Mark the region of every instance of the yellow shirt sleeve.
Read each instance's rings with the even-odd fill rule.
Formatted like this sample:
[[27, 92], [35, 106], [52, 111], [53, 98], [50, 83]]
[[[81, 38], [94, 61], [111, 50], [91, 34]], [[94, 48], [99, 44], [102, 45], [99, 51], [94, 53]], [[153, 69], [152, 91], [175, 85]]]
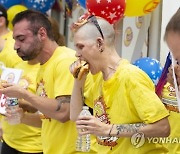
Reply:
[[154, 85], [153, 84], [149, 77], [143, 72], [141, 71], [133, 71], [135, 72], [131, 72], [131, 74], [129, 77], [129, 82], [127, 82], [127, 86], [129, 90], [130, 95], [130, 99], [131, 99], [136, 110], [140, 118], [146, 123], [152, 123], [157, 121], [169, 115], [169, 113], [168, 112], [159, 98], [155, 93]]

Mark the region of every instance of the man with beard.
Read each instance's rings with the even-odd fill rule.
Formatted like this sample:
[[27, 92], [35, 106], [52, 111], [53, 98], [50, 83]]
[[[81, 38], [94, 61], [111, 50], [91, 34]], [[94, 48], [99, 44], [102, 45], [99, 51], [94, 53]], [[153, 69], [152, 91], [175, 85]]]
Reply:
[[[10, 97], [15, 97], [26, 100], [39, 110], [39, 115], [31, 115], [30, 113], [24, 114], [22, 112], [22, 119], [21, 119], [23, 123], [35, 126], [42, 126], [42, 138], [43, 154], [61, 154], [65, 153], [68, 154], [72, 153], [76, 153], [75, 148], [75, 142], [77, 134], [75, 123], [69, 120], [70, 106], [70, 97], [73, 85], [73, 78], [69, 71], [69, 67], [72, 62], [76, 59], [74, 51], [66, 47], [60, 47], [56, 42], [53, 37], [51, 25], [47, 17], [44, 15], [42, 13], [30, 10], [26, 10], [16, 15], [13, 21], [13, 36], [15, 40], [15, 44], [14, 48], [16, 49], [18, 54], [24, 61], [28, 61], [32, 60], [36, 61], [40, 63], [40, 69], [37, 76], [37, 86], [36, 95], [31, 93], [19, 86], [15, 85], [3, 84], [4, 88], [0, 92], [1, 92]], [[7, 107], [7, 117], [7, 118], [11, 115]]]

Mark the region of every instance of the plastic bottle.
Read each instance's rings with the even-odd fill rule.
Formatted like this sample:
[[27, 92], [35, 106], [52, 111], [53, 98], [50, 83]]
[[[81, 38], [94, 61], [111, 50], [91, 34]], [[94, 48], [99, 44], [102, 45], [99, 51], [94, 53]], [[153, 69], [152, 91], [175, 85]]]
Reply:
[[16, 98], [10, 98], [8, 97], [6, 101], [8, 106], [11, 111], [12, 115], [9, 119], [8, 117], [8, 123], [12, 125], [19, 124], [20, 122], [20, 115], [17, 111], [16, 113], [16, 109], [20, 108], [19, 107], [18, 103], [18, 99]]
[[[76, 143], [76, 151], [89, 152], [90, 150], [90, 146], [91, 142], [90, 138], [90, 134], [86, 134], [88, 135], [78, 135]], [[81, 112], [80, 111], [80, 115], [85, 115], [90, 116], [91, 114], [89, 110], [89, 107], [87, 106], [83, 106], [83, 108]], [[78, 131], [83, 131], [81, 130], [80, 130]]]

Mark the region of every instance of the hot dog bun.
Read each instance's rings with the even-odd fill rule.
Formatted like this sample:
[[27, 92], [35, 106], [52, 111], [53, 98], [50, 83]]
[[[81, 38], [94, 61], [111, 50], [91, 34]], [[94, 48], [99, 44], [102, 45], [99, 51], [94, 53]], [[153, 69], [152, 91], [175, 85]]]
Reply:
[[75, 69], [74, 74], [73, 73], [74, 78], [76, 78], [80, 80], [81, 80], [82, 76], [88, 72], [89, 72], [89, 64], [85, 61], [81, 61], [80, 66]]

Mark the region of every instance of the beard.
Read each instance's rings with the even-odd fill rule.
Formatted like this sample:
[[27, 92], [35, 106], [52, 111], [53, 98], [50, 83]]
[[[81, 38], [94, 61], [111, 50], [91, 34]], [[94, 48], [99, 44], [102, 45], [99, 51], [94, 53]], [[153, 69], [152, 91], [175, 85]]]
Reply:
[[23, 61], [29, 61], [34, 59], [38, 56], [41, 51], [43, 47], [42, 41], [41, 43], [38, 39], [36, 39], [31, 43], [32, 44], [28, 46], [30, 47], [25, 50], [17, 49], [17, 53], [22, 53], [22, 56], [20, 56]]

